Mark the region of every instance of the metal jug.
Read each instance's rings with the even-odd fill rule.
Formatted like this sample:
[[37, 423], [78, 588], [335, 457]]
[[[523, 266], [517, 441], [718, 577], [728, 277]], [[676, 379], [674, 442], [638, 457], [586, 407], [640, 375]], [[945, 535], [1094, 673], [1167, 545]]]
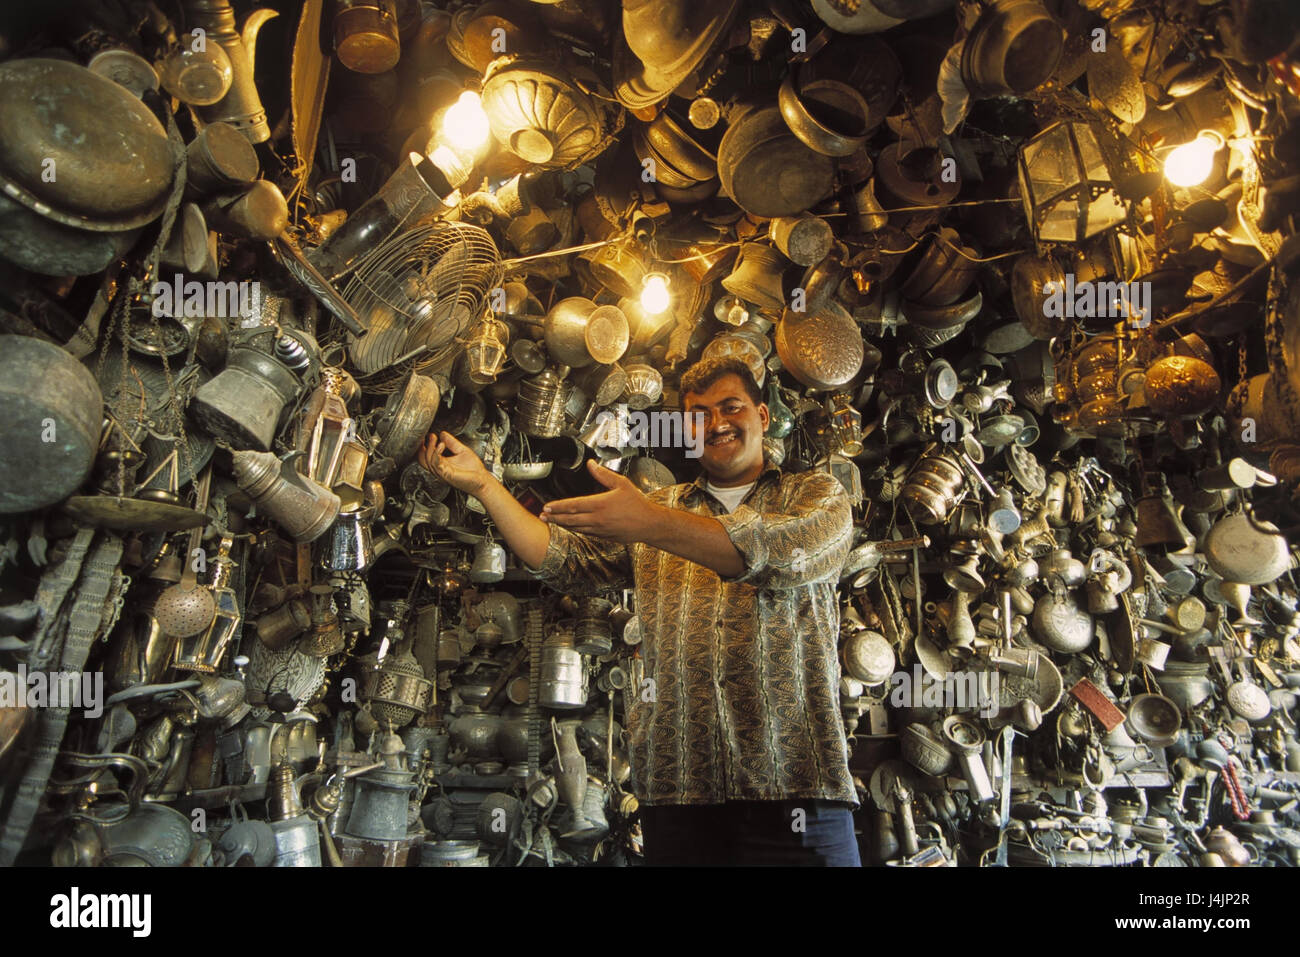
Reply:
[[356, 778], [356, 793], [345, 829], [347, 834], [372, 840], [387, 841], [401, 840], [406, 837], [408, 825], [407, 811], [411, 793], [416, 783], [416, 775], [406, 768], [404, 746], [397, 734], [384, 734], [380, 744], [380, 758], [385, 765]]
[[339, 513], [340, 501], [336, 494], [294, 470], [293, 461], [303, 453], [294, 450], [278, 460], [271, 452], [237, 450], [232, 453], [234, 475], [237, 483], [253, 500], [258, 509], [277, 523], [299, 544], [311, 542], [320, 537], [334, 522]]
[[198, 388], [189, 407], [195, 419], [212, 436], [233, 446], [266, 451], [270, 449], [281, 413], [296, 397], [301, 383], [290, 369], [262, 350], [248, 344], [230, 348], [226, 367], [216, 376]]
[[225, 122], [239, 130], [253, 144], [269, 141], [271, 133], [266, 114], [254, 82], [254, 55], [257, 33], [266, 21], [278, 15], [277, 10], [259, 9], [252, 12], [245, 21], [242, 34], [237, 30], [234, 11], [226, 0], [184, 0], [186, 24], [206, 31], [206, 41], [218, 43], [228, 55], [233, 72], [230, 88], [224, 97], [214, 105], [199, 107], [197, 112], [204, 123]]
[[282, 762], [272, 770], [267, 789], [267, 818], [275, 835], [276, 855], [274, 867], [320, 867], [322, 863], [317, 822], [307, 815], [301, 802], [292, 765]]

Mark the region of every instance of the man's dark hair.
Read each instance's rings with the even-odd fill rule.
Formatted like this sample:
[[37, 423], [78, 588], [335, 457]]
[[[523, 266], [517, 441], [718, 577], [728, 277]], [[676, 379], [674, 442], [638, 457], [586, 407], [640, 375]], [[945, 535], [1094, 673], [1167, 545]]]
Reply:
[[748, 396], [756, 407], [763, 402], [763, 395], [755, 380], [748, 364], [735, 356], [704, 358], [695, 363], [682, 375], [680, 383], [682, 396], [689, 392], [700, 395], [725, 375], [736, 374], [742, 382]]

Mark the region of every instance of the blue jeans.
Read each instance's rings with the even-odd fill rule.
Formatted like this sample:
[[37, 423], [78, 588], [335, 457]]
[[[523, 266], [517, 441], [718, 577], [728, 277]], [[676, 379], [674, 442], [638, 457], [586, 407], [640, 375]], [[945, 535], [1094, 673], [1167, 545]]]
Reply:
[[643, 806], [640, 811], [646, 863], [651, 866], [790, 866], [861, 867], [850, 806], [842, 802], [817, 799], [796, 799], [783, 801], [741, 801], [715, 805], [685, 806]]

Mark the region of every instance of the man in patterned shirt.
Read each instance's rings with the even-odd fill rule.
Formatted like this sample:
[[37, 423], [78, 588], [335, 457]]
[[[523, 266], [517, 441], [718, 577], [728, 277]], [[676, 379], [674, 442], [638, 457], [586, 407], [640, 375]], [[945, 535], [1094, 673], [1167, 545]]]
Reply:
[[448, 483], [480, 500], [510, 548], [543, 579], [565, 589], [635, 587], [636, 609], [642, 627], [646, 694], [626, 695], [634, 792], [640, 802], [646, 860], [661, 865], [756, 864], [859, 866], [851, 813], [858, 800], [848, 768], [848, 747], [838, 705], [838, 575], [849, 551], [852, 529], [849, 497], [829, 472], [785, 473], [765, 459], [762, 442], [769, 412], [747, 366], [737, 358], [697, 362], [681, 379], [683, 407], [705, 473], [694, 481], [643, 493], [626, 478], [589, 461], [590, 472], [607, 492], [548, 503], [538, 518], [523, 508], [468, 449], [447, 433], [429, 438], [419, 460]]

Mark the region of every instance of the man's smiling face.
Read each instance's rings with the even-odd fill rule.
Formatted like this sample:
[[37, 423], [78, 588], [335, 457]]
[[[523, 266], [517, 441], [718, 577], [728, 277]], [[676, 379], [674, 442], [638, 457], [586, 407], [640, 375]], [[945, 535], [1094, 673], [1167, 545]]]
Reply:
[[744, 485], [756, 480], [762, 470], [763, 460], [762, 439], [770, 419], [766, 403], [755, 405], [740, 378], [733, 373], [720, 377], [702, 393], [686, 392], [682, 398], [689, 438], [699, 448], [702, 436], [701, 463], [710, 480], [718, 486]]

